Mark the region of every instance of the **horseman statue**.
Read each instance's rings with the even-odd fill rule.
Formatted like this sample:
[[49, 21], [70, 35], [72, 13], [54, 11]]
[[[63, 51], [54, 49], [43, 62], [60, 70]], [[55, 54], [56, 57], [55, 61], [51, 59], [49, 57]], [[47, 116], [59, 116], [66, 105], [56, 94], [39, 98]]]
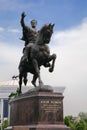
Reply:
[[31, 23], [31, 27], [26, 26], [24, 20], [25, 16], [26, 16], [24, 12], [21, 15], [21, 24], [23, 32], [23, 35], [21, 39], [22, 40], [25, 42], [25, 45], [23, 49], [23, 56], [21, 58], [19, 65], [19, 93], [21, 93], [22, 81], [23, 81], [26, 86], [27, 82], [27, 74], [28, 72], [32, 74], [33, 74], [33, 78], [32, 81], [31, 81], [35, 88], [36, 86], [37, 88], [36, 81], [38, 77], [39, 83], [39, 87], [40, 87], [44, 86], [42, 80], [41, 81], [40, 70], [41, 66], [48, 67], [49, 67], [49, 72], [53, 72], [54, 68], [55, 61], [56, 57], [56, 54], [54, 54], [50, 55], [50, 50], [48, 45], [50, 41], [53, 31], [54, 24], [48, 23], [50, 24], [45, 24], [38, 32], [36, 29], [37, 22], [36, 20], [32, 20]]

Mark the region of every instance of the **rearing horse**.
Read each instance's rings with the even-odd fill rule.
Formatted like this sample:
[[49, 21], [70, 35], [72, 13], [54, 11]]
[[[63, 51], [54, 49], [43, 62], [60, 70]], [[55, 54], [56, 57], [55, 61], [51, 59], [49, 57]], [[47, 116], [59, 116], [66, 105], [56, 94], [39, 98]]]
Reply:
[[[26, 86], [27, 80], [27, 73], [29, 72], [33, 74], [33, 78], [32, 83], [36, 88], [36, 81], [38, 77], [39, 81], [39, 86], [42, 86], [43, 84], [43, 83], [40, 76], [40, 68], [42, 65], [46, 67], [49, 67], [49, 72], [52, 72], [53, 71], [56, 57], [56, 54], [54, 54], [50, 55], [50, 51], [48, 45], [46, 44], [49, 44], [53, 31], [54, 24], [45, 24], [41, 29], [38, 34], [36, 41], [36, 43], [34, 44], [30, 44], [25, 47], [25, 51], [27, 52], [28, 57], [28, 61], [26, 62], [24, 62], [23, 58], [25, 57], [23, 56], [22, 56], [19, 66], [19, 93], [21, 93], [22, 79], [24, 79], [24, 83]], [[52, 61], [52, 63], [49, 62]]]

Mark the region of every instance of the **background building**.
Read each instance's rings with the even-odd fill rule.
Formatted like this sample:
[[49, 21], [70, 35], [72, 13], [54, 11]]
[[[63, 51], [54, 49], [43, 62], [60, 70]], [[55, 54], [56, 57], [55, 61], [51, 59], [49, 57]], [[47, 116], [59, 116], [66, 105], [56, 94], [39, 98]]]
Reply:
[[[0, 121], [2, 125], [4, 119], [8, 118], [8, 103], [9, 101], [8, 100], [9, 96], [12, 92], [15, 93], [18, 87], [18, 80], [9, 80], [11, 81], [0, 82], [0, 117], [1, 117]], [[31, 85], [33, 84], [28, 83], [26, 87], [23, 85], [22, 90], [23, 93], [27, 91], [34, 86]]]

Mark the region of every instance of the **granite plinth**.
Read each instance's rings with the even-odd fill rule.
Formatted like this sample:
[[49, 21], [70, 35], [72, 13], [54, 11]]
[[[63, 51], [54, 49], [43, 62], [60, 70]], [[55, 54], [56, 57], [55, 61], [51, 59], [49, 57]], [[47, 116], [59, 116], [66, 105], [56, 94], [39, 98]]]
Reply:
[[53, 91], [50, 86], [50, 89], [40, 88], [36, 88], [38, 89], [31, 90], [13, 99], [9, 102], [10, 108], [10, 126], [13, 126], [13, 130], [45, 130], [43, 129], [48, 130], [70, 130], [69, 128], [64, 125], [63, 120], [63, 95], [62, 93], [54, 92]]
[[51, 125], [47, 124], [49, 125], [38, 125], [24, 126], [15, 126], [14, 125], [13, 130], [70, 130], [70, 128], [64, 125]]

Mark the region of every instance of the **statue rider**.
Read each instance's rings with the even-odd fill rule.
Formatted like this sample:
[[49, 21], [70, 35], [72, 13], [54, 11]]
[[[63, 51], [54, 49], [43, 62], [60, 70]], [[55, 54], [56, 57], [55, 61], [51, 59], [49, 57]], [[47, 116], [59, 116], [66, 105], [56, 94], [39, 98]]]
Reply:
[[27, 51], [27, 44], [28, 46], [31, 42], [31, 45], [33, 43], [34, 44], [36, 40], [38, 32], [36, 29], [37, 21], [36, 20], [32, 20], [31, 23], [31, 27], [26, 26], [24, 20], [25, 16], [26, 16], [24, 12], [21, 14], [21, 21], [20, 21], [22, 28], [23, 32], [23, 36], [22, 36], [21, 40], [25, 41], [25, 46], [23, 50], [24, 55], [22, 59], [22, 61], [24, 61], [28, 60], [28, 58], [27, 54], [28, 56]]

